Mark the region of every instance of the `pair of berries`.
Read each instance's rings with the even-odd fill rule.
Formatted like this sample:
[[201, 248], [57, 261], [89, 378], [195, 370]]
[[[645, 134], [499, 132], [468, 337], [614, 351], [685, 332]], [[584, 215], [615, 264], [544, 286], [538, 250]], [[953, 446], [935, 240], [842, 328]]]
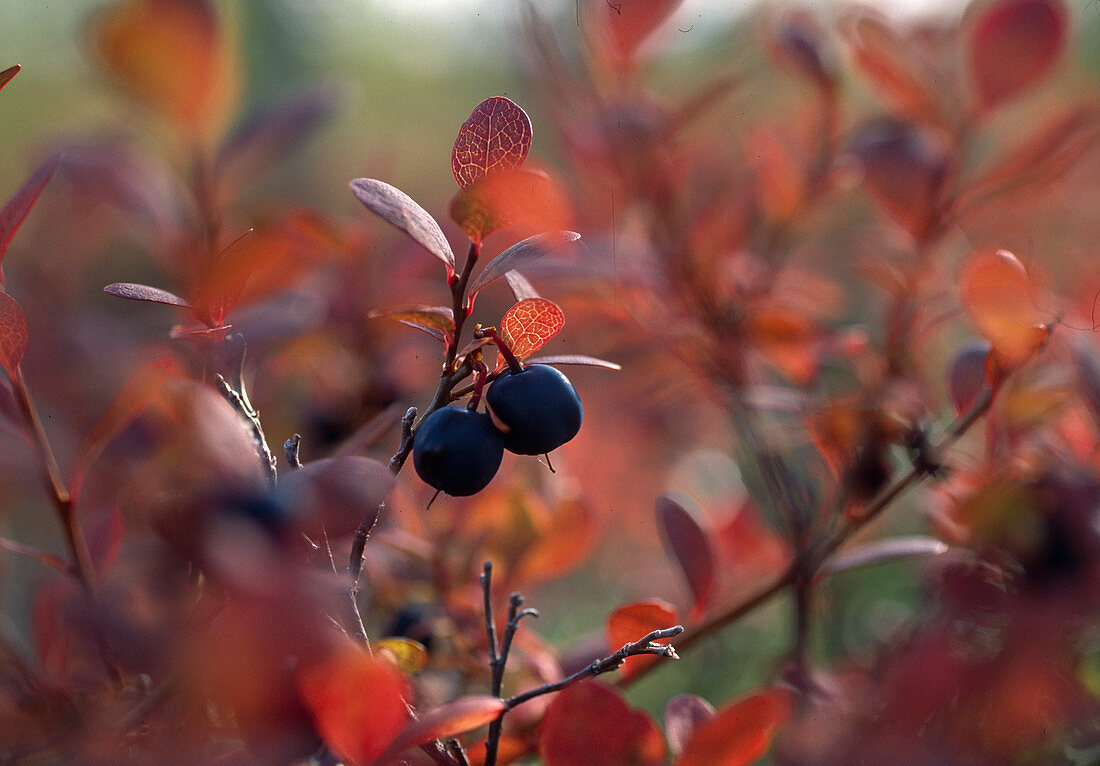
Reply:
[[484, 488], [497, 472], [505, 449], [516, 454], [533, 455], [545, 454], [569, 441], [578, 433], [582, 418], [582, 406], [575, 389], [566, 376], [554, 367], [534, 364], [518, 370], [507, 369], [490, 386], [486, 394], [487, 415], [464, 407], [452, 406], [437, 409], [426, 418], [416, 433], [413, 448], [414, 467], [418, 475], [433, 488], [454, 496], [472, 495]]

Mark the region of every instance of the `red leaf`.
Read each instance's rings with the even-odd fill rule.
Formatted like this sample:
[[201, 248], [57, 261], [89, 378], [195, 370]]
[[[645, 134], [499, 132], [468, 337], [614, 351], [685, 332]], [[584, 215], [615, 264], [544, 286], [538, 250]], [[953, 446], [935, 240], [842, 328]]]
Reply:
[[0, 364], [13, 382], [17, 379], [17, 367], [26, 349], [28, 341], [28, 329], [25, 317], [21, 308], [15, 300], [5, 293], [0, 292]]
[[1045, 340], [1047, 333], [1032, 300], [1030, 278], [1023, 264], [1009, 251], [981, 251], [968, 260], [960, 276], [959, 290], [962, 304], [980, 333], [993, 344], [993, 351], [1001, 362], [1011, 366], [1021, 363], [1031, 356]]
[[[679, 623], [677, 612], [671, 604], [659, 599], [651, 599], [619, 606], [608, 618], [607, 628], [609, 649], [614, 651], [626, 644], [636, 642], [653, 631], [670, 627]], [[638, 669], [659, 659], [655, 656], [640, 655], [627, 658], [622, 666], [623, 677], [627, 678], [636, 673]], [[658, 643], [668, 643], [669, 639], [661, 639]]]
[[300, 668], [296, 679], [300, 694], [326, 744], [351, 766], [366, 766], [385, 751], [407, 724], [409, 716], [404, 697], [408, 691], [405, 679], [391, 662], [373, 657], [360, 647], [350, 644], [322, 661]]
[[366, 516], [376, 511], [393, 487], [394, 475], [381, 462], [366, 457], [348, 455], [311, 461], [281, 479], [277, 492], [291, 504], [295, 525], [311, 538], [318, 538], [324, 533], [333, 538], [351, 534]]
[[859, 16], [846, 31], [855, 64], [869, 80], [895, 116], [936, 124], [943, 122], [936, 98], [931, 92], [923, 75], [913, 64], [916, 59], [911, 46], [883, 21], [865, 14]]
[[27, 216], [56, 169], [59, 161], [59, 157], [53, 157], [34, 172], [0, 210], [0, 285], [5, 283], [2, 267], [3, 258], [13, 237]]
[[674, 696], [666, 703], [663, 716], [666, 737], [673, 755], [678, 756], [684, 749], [696, 727], [714, 717], [716, 709], [702, 697], [690, 694]]
[[491, 171], [516, 168], [523, 164], [528, 154], [532, 139], [532, 126], [529, 118], [523, 109], [506, 97], [496, 96], [483, 100], [461, 126], [452, 151], [452, 171], [459, 186], [465, 189]]
[[519, 223], [535, 231], [563, 229], [570, 224], [569, 204], [563, 190], [550, 176], [543, 172], [526, 168], [513, 168], [504, 170], [495, 170], [480, 178], [458, 193], [451, 204], [450, 215], [472, 242], [480, 242], [492, 232]]
[[769, 689], [743, 698], [723, 708], [712, 718], [695, 729], [676, 766], [747, 766], [763, 756], [768, 750], [775, 732], [791, 717], [793, 710], [791, 694], [777, 689]]
[[351, 191], [363, 205], [392, 225], [407, 233], [411, 238], [444, 263], [449, 277], [454, 274], [455, 260], [453, 252], [446, 238], [435, 219], [402, 191], [384, 182], [372, 179], [360, 178], [350, 182]]
[[501, 698], [486, 695], [470, 695], [449, 702], [423, 715], [409, 723], [382, 755], [374, 761], [379, 765], [390, 762], [391, 758], [404, 750], [437, 739], [446, 739], [487, 724], [499, 717], [504, 712], [505, 704]]
[[539, 749], [545, 766], [657, 766], [664, 763], [665, 748], [659, 731], [647, 714], [631, 709], [618, 692], [599, 682], [594, 681], [577, 684], [561, 691], [549, 705], [539, 730]]
[[536, 538], [523, 553], [517, 565], [515, 577], [516, 582], [545, 582], [558, 577], [573, 569], [587, 558], [596, 540], [597, 527], [591, 509], [579, 499], [573, 498], [563, 501], [552, 509], [548, 525], [538, 530]]
[[683, 0], [608, 0], [599, 4], [602, 15], [602, 24], [609, 51], [622, 64], [634, 58], [640, 45], [678, 8]]
[[554, 302], [541, 298], [528, 298], [513, 305], [505, 314], [501, 321], [501, 332], [503, 338], [517, 359], [525, 359], [560, 332], [565, 322], [564, 313]]
[[475, 295], [484, 287], [512, 270], [520, 267], [546, 254], [559, 250], [581, 238], [579, 233], [568, 231], [557, 231], [536, 235], [523, 240], [511, 246], [490, 261], [469, 286], [469, 292], [471, 305]]
[[189, 302], [182, 298], [168, 291], [159, 288], [133, 283], [113, 283], [102, 288], [104, 293], [131, 300], [151, 302], [181, 307], [190, 308]]
[[17, 74], [21, 71], [21, 65], [16, 64], [0, 72], [0, 90]]
[[1060, 0], [997, 0], [977, 10], [969, 25], [967, 43], [969, 62], [977, 93], [978, 109], [987, 111], [1019, 95], [1043, 80], [1054, 68], [1065, 48], [1068, 36], [1069, 14]]
[[691, 620], [699, 620], [709, 605], [716, 591], [715, 561], [714, 552], [707, 532], [685, 508], [667, 496], [661, 496], [656, 503], [656, 512], [659, 529], [666, 544], [678, 561], [693, 596]]
[[372, 311], [367, 315], [371, 318], [386, 318], [393, 319], [414, 328], [419, 329], [446, 343], [453, 336], [454, 328], [453, 311], [450, 307], [432, 306], [404, 306], [376, 311]]

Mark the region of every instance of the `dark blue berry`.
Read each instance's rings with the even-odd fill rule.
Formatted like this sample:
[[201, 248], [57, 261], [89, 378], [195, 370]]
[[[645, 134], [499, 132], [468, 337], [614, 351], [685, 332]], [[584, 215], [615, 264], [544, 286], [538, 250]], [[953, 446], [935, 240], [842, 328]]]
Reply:
[[490, 386], [486, 395], [486, 401], [494, 422], [504, 433], [504, 448], [516, 454], [539, 455], [547, 453], [572, 439], [580, 429], [583, 411], [577, 392], [566, 376], [554, 367], [534, 363], [517, 372], [506, 370]]
[[416, 473], [430, 486], [451, 496], [465, 496], [477, 493], [491, 481], [498, 469], [503, 456], [503, 441], [501, 433], [495, 428], [489, 416], [463, 407], [451, 406], [436, 410], [425, 419], [417, 431], [413, 447], [413, 460]]

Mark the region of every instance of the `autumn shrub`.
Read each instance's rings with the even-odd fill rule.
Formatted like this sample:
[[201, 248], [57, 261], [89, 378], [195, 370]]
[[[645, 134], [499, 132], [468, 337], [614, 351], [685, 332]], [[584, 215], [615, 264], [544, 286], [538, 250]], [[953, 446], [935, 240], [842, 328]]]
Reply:
[[[601, 764], [1085, 764], [1100, 758], [1100, 349], [1096, 337], [1097, 90], [1077, 58], [1080, 11], [1055, 0], [979, 0], [951, 19], [903, 23], [866, 8], [766, 9], [742, 20], [727, 44], [670, 89], [663, 46], [676, 31], [677, 0], [591, 0], [561, 18], [524, 5], [514, 35], [531, 100], [487, 94], [455, 128], [448, 203], [420, 201], [353, 167], [340, 180], [355, 213], [254, 202], [253, 186], [339, 109], [320, 89], [246, 110], [238, 40], [208, 0], [121, 0], [88, 22], [88, 50], [148, 136], [50, 137], [48, 154], [0, 210], [0, 258], [25, 221], [51, 215], [40, 241], [69, 242], [73, 257], [61, 274], [20, 262], [0, 298], [0, 422], [6, 434], [0, 687], [0, 761], [31, 764]], [[746, 658], [737, 634], [751, 627], [768, 638]], [[107, 269], [115, 279], [88, 299], [81, 284]], [[562, 642], [546, 638], [570, 620], [588, 622]]]

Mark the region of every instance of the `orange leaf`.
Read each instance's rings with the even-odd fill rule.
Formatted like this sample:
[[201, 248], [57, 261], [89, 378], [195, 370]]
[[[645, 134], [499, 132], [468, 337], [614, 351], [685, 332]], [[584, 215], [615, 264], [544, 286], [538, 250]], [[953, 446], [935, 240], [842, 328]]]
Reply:
[[372, 647], [375, 652], [383, 656], [389, 655], [401, 672], [408, 674], [416, 673], [424, 668], [429, 660], [427, 651], [421, 643], [412, 639], [401, 636], [388, 638], [373, 642]]
[[6, 293], [0, 292], [0, 364], [14, 383], [17, 376], [16, 369], [27, 347], [29, 335], [26, 320], [22, 310], [18, 303]]
[[207, 137], [212, 128], [217, 127], [233, 102], [237, 83], [235, 63], [222, 38], [215, 12], [207, 0], [128, 0], [107, 10], [99, 20], [96, 30], [96, 42], [101, 57], [114, 74], [137, 100], [172, 120], [179, 129], [195, 138]]
[[453, 311], [450, 307], [434, 306], [405, 306], [376, 311], [372, 311], [367, 315], [371, 318], [389, 318], [423, 331], [444, 342], [453, 335], [454, 329]]
[[969, 25], [967, 40], [969, 63], [977, 91], [978, 109], [987, 111], [1033, 87], [1048, 75], [1057, 63], [1066, 45], [1069, 23], [1068, 12], [1060, 0], [999, 0], [984, 6], [974, 14]]
[[680, 4], [682, 0], [608, 0], [599, 4], [602, 12], [602, 22], [608, 48], [613, 57], [622, 62], [628, 62], [634, 58], [640, 46], [663, 22], [667, 20]]
[[504, 699], [487, 695], [470, 695], [449, 702], [411, 721], [384, 752], [374, 761], [379, 765], [390, 762], [392, 757], [404, 750], [433, 740], [450, 738], [487, 724], [499, 717], [505, 710]]
[[937, 124], [942, 122], [938, 105], [921, 72], [915, 68], [911, 46], [883, 21], [871, 15], [860, 15], [847, 30], [847, 38], [851, 48], [855, 64], [870, 81], [894, 115]]
[[492, 171], [516, 168], [523, 164], [528, 154], [532, 139], [532, 126], [529, 118], [523, 109], [506, 97], [496, 96], [483, 100], [461, 126], [452, 151], [452, 170], [458, 185], [464, 189]]
[[776, 689], [769, 689], [743, 698], [723, 708], [712, 718], [696, 727], [681, 756], [676, 762], [676, 766], [748, 766], [763, 756], [768, 750], [775, 732], [788, 721], [794, 711], [790, 693]]
[[553, 302], [542, 298], [529, 298], [516, 303], [506, 312], [501, 322], [501, 331], [502, 337], [515, 356], [521, 360], [529, 356], [557, 334], [564, 325], [565, 320], [563, 311]]
[[[670, 627], [679, 622], [678, 614], [672, 605], [660, 599], [651, 599], [619, 606], [609, 617], [607, 627], [609, 649], [616, 650], [626, 644], [636, 642], [653, 631]], [[657, 660], [655, 656], [640, 655], [626, 659], [622, 667], [623, 678], [629, 677], [640, 668]], [[668, 643], [668, 639], [662, 639], [660, 643]]]
[[659, 730], [647, 714], [631, 709], [619, 693], [604, 684], [594, 681], [576, 684], [560, 692], [548, 707], [539, 731], [539, 747], [545, 766], [624, 766], [657, 766], [664, 763], [665, 749]]
[[1002, 362], [1010, 366], [1021, 363], [1033, 354], [1046, 338], [1046, 331], [1032, 302], [1030, 278], [1023, 264], [1009, 251], [982, 251], [969, 259], [960, 276], [960, 296], [963, 307], [969, 315], [980, 333], [993, 344], [993, 351]]
[[350, 766], [364, 766], [379, 757], [405, 728], [409, 718], [404, 698], [407, 692], [407, 684], [401, 673], [388, 661], [373, 657], [360, 647], [349, 644], [320, 662], [302, 667], [296, 676], [299, 691], [325, 743]]
[[450, 215], [473, 242], [480, 242], [492, 232], [519, 223], [534, 231], [565, 229], [570, 224], [569, 203], [561, 187], [547, 173], [527, 168], [510, 168], [491, 172], [475, 181], [457, 195], [451, 203]]
[[553, 508], [548, 525], [544, 527], [519, 560], [515, 577], [517, 582], [546, 581], [559, 577], [577, 566], [588, 557], [596, 538], [596, 527], [592, 512], [587, 505], [578, 499], [572, 497]]

